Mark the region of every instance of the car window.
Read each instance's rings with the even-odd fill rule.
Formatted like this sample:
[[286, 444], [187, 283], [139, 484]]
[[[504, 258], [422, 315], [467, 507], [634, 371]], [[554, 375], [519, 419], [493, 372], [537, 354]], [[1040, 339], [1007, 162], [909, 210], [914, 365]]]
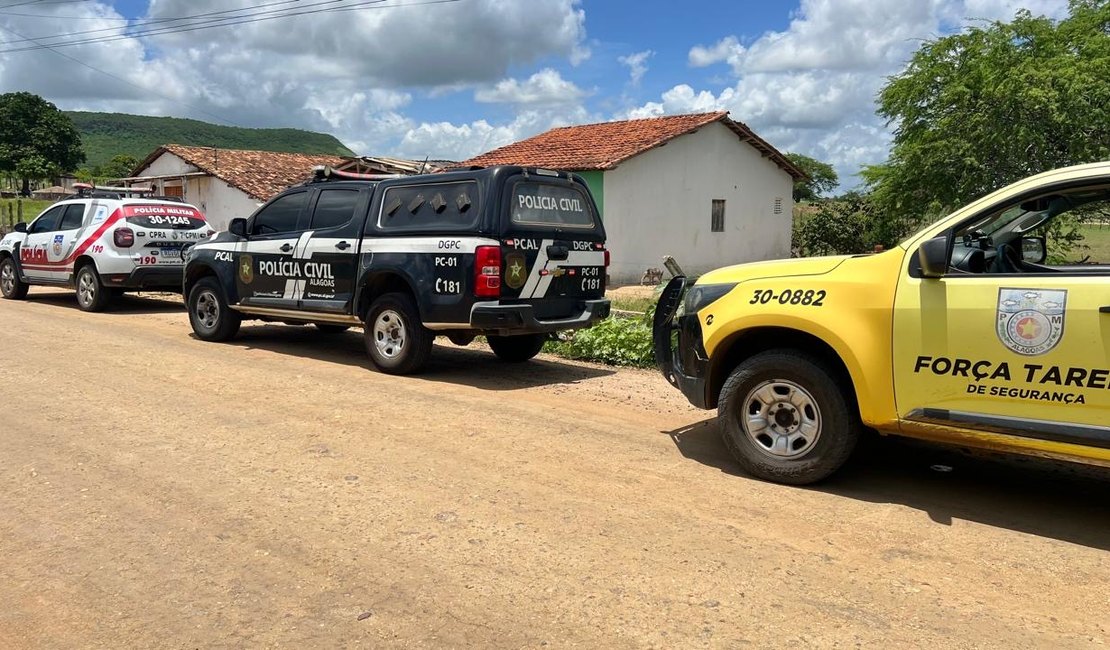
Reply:
[[327, 229], [339, 227], [347, 224], [351, 221], [359, 196], [359, 191], [355, 189], [330, 188], [321, 190], [313, 214], [311, 225], [311, 229]]
[[297, 230], [299, 216], [307, 200], [308, 193], [303, 191], [288, 194], [280, 197], [263, 208], [254, 216], [251, 235], [268, 235], [278, 233], [293, 232]]
[[1105, 234], [1110, 221], [1110, 187], [1095, 186], [1049, 193], [1002, 206], [955, 229], [950, 265], [958, 273], [982, 273], [1103, 272], [1110, 259], [1104, 241], [1109, 239]]
[[473, 227], [479, 213], [477, 202], [479, 198], [477, 182], [469, 181], [449, 183], [430, 183], [413, 186], [397, 186], [388, 188], [383, 195], [379, 223], [383, 229], [412, 229], [461, 230]]
[[82, 224], [86, 206], [82, 204], [71, 204], [66, 207], [57, 229], [62, 231], [78, 229]]
[[55, 206], [39, 217], [28, 230], [29, 234], [43, 233], [57, 230], [57, 226], [67, 206]]

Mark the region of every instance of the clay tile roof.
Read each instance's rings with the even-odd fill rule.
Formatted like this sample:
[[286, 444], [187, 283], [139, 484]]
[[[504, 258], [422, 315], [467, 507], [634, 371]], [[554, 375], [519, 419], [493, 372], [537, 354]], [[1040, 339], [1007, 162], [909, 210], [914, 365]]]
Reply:
[[604, 170], [614, 168], [623, 161], [711, 123], [720, 122], [735, 132], [741, 140], [749, 143], [796, 179], [805, 178], [804, 174], [772, 146], [754, 134], [747, 126], [728, 118], [728, 111], [679, 115], [555, 128], [539, 135], [483, 154], [464, 162], [460, 166], [518, 165], [572, 171]]
[[159, 148], [140, 164], [139, 170], [145, 168], [164, 152], [172, 153], [201, 170], [219, 178], [259, 200], [265, 201], [290, 186], [305, 180], [310, 176], [312, 168], [317, 165], [339, 166], [345, 160], [339, 156], [245, 150], [223, 149], [168, 144]]

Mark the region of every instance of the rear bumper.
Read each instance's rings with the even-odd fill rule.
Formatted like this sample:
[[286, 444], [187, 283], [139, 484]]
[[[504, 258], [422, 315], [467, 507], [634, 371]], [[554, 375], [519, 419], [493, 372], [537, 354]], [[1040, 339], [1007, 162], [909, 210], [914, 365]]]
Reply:
[[480, 302], [473, 305], [470, 316], [470, 325], [473, 329], [497, 333], [499, 335], [510, 335], [534, 333], [544, 333], [588, 327], [609, 316], [611, 307], [609, 299], [585, 300], [580, 312], [568, 318], [549, 320], [538, 319], [531, 304], [505, 305], [494, 302]]
[[156, 290], [180, 292], [182, 288], [183, 265], [172, 265], [174, 266], [150, 267], [140, 267], [127, 274], [107, 274], [101, 276], [105, 286], [139, 290]]
[[656, 363], [666, 380], [681, 392], [696, 407], [706, 409], [712, 408], [712, 401], [707, 392], [708, 360], [703, 346], [700, 320], [693, 314], [677, 317], [677, 311], [683, 300], [688, 283], [684, 276], [677, 276], [670, 281], [664, 290], [657, 306], [653, 323], [653, 341]]

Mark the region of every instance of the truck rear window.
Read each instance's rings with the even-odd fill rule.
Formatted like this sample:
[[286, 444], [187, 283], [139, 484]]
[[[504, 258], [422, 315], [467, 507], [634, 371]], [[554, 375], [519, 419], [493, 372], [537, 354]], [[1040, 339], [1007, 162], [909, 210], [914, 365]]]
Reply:
[[591, 203], [585, 194], [575, 187], [536, 182], [523, 181], [515, 184], [511, 201], [512, 221], [517, 224], [526, 225], [555, 226], [578, 228], [590, 228], [594, 226], [594, 218]]
[[138, 226], [151, 228], [183, 230], [200, 228], [206, 224], [204, 215], [193, 207], [185, 205], [124, 205], [123, 210], [123, 215], [128, 222]]

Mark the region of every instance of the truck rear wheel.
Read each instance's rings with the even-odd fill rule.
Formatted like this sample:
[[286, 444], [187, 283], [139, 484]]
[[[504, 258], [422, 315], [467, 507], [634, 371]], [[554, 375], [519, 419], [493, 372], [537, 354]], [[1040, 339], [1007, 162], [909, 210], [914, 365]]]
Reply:
[[523, 334], [525, 335], [503, 336], [491, 335], [487, 336], [488, 344], [497, 357], [503, 361], [514, 363], [520, 363], [531, 359], [540, 352], [547, 338], [546, 334]]
[[367, 352], [372, 363], [383, 373], [399, 375], [416, 373], [426, 364], [430, 356], [434, 336], [422, 325], [416, 305], [408, 294], [395, 292], [382, 295], [370, 305], [364, 323], [364, 335]]
[[93, 264], [88, 262], [78, 270], [75, 281], [77, 302], [80, 309], [89, 312], [99, 312], [105, 309], [111, 297], [110, 291], [103, 284]]
[[842, 387], [844, 379], [821, 359], [802, 352], [790, 350], [773, 350], [758, 354], [744, 361], [732, 373], [721, 390], [718, 417], [725, 443], [744, 470], [755, 477], [774, 482], [797, 485], [813, 483], [828, 477], [843, 465], [855, 447], [862, 426], [855, 411], [854, 397]]
[[22, 300], [27, 294], [29, 286], [21, 280], [18, 274], [13, 258], [9, 257], [5, 257], [0, 263], [0, 291], [4, 298], [14, 300]]

